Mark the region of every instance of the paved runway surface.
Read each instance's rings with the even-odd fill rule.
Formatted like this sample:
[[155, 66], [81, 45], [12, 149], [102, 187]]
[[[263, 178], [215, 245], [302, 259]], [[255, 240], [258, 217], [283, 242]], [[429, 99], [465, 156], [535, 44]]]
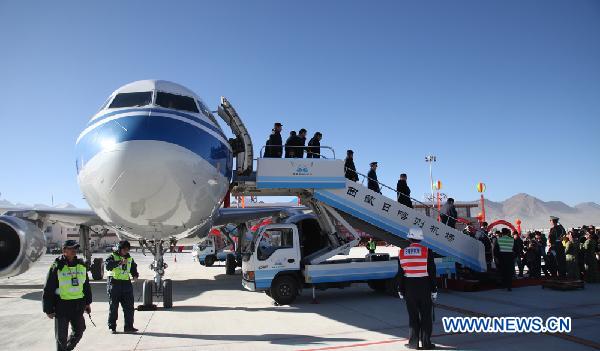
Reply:
[[[174, 309], [135, 313], [135, 326], [141, 330], [137, 335], [109, 334], [106, 324], [108, 307], [105, 281], [92, 282], [94, 299], [92, 316], [97, 327], [93, 327], [86, 316], [87, 328], [78, 350], [353, 350], [401, 350], [406, 341], [408, 321], [405, 305], [402, 300], [374, 293], [364, 283], [342, 290], [334, 289], [318, 293], [319, 304], [311, 304], [310, 291], [305, 290], [293, 306], [273, 306], [272, 300], [264, 294], [248, 292], [241, 288], [240, 275], [226, 276], [224, 265], [206, 268], [193, 261], [189, 253], [177, 254], [177, 263], [172, 253], [165, 256], [169, 267], [166, 275], [174, 280]], [[584, 290], [564, 292], [531, 287], [515, 289], [511, 292], [499, 290], [471, 293], [439, 292], [433, 341], [443, 349], [532, 350], [588, 350], [600, 347], [600, 285], [587, 285]], [[41, 292], [48, 267], [55, 256], [45, 255], [31, 270], [20, 276], [9, 279], [0, 279], [0, 328], [2, 335], [0, 350], [49, 350], [54, 348], [53, 322], [41, 312]], [[569, 316], [573, 318], [572, 332], [567, 335], [527, 334], [444, 334], [441, 323], [442, 316], [465, 316], [477, 314], [496, 316]], [[133, 254], [140, 268], [141, 278], [152, 278], [152, 273], [148, 267], [152, 257]], [[135, 283], [135, 299], [140, 301], [141, 283]], [[353, 255], [363, 255], [362, 248], [353, 249]], [[118, 329], [122, 330], [122, 313]]]

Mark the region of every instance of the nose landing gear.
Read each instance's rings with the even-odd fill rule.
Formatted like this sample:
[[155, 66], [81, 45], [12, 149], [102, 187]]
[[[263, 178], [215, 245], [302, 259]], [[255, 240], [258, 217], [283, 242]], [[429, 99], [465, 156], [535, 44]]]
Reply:
[[165, 250], [163, 246], [164, 242], [163, 240], [155, 241], [149, 241], [143, 240], [139, 242], [143, 247], [148, 249], [154, 255], [154, 260], [150, 266], [150, 267], [155, 273], [154, 280], [145, 280], [143, 283], [143, 298], [142, 305], [138, 306], [138, 310], [154, 310], [158, 307], [153, 302], [153, 297], [162, 298], [164, 308], [169, 309], [173, 307], [172, 290], [172, 280], [162, 278], [168, 265], [164, 261], [164, 254]]

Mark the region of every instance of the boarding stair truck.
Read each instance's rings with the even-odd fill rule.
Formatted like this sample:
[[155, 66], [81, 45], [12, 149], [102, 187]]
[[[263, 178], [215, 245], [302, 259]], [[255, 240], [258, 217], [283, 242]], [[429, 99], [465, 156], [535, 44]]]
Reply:
[[[264, 291], [279, 304], [290, 304], [304, 288], [323, 289], [335, 286], [346, 286], [356, 282], [366, 282], [375, 290], [395, 293], [397, 286], [398, 261], [384, 254], [372, 256], [367, 255], [364, 259], [331, 260], [335, 255], [348, 254], [350, 249], [358, 244], [359, 238], [354, 228], [370, 233], [375, 238], [400, 247], [408, 246], [406, 238], [410, 228], [420, 228], [424, 235], [423, 244], [441, 256], [451, 257], [457, 262], [475, 271], [482, 272], [486, 270], [485, 258], [483, 245], [477, 240], [438, 221], [436, 217], [428, 217], [424, 213], [416, 211], [344, 177], [344, 161], [333, 159], [292, 159], [258, 158], [256, 171], [251, 176], [235, 179], [232, 195], [292, 195], [300, 197], [303, 204], [310, 208], [314, 215], [313, 223], [309, 225], [307, 219], [291, 218], [286, 221], [263, 227], [254, 240], [249, 251], [242, 255], [242, 285], [250, 291]], [[341, 237], [333, 222], [339, 223], [351, 233], [350, 237]]]
[[[236, 245], [229, 235], [232, 228], [228, 228], [224, 226], [219, 229], [221, 237], [211, 234], [201, 239], [194, 249], [193, 254], [198, 260], [199, 263], [207, 267], [212, 267], [215, 262], [226, 262], [226, 272], [229, 276], [235, 274], [235, 269], [239, 260], [236, 256], [238, 255], [235, 250]], [[230, 250], [232, 246], [234, 249]]]
[[[410, 228], [419, 228], [423, 230], [424, 239], [421, 243], [443, 257], [451, 257], [457, 262], [475, 271], [482, 272], [487, 271], [483, 244], [477, 240], [437, 221], [437, 215], [431, 217], [407, 207], [358, 183], [345, 178], [344, 160], [336, 159], [334, 150], [326, 146], [321, 146], [321, 150], [330, 150], [334, 156], [308, 159], [298, 158], [258, 158], [254, 169], [254, 152], [251, 138], [243, 122], [229, 101], [222, 96], [218, 114], [232, 130], [235, 136], [230, 142], [236, 158], [236, 169], [230, 189], [233, 196], [297, 196], [315, 214], [318, 228], [305, 230], [303, 222], [287, 223], [288, 227], [280, 227], [279, 241], [273, 240], [275, 249], [262, 251], [259, 258], [258, 251], [263, 238], [272, 233], [277, 238], [275, 227], [263, 227], [250, 247], [250, 251], [244, 255], [242, 264], [243, 284], [246, 288], [266, 291], [279, 303], [291, 303], [304, 286], [325, 287], [329, 284], [359, 281], [381, 281], [371, 286], [390, 285], [389, 279], [397, 273], [397, 261], [389, 262], [371, 271], [373, 261], [379, 262], [380, 257], [367, 257], [363, 262], [325, 263], [331, 258], [339, 254], [346, 254], [360, 242], [354, 228], [370, 233], [375, 238], [400, 247], [408, 246], [406, 238]], [[340, 237], [331, 219], [335, 218], [352, 234], [350, 238]], [[361, 265], [368, 267], [363, 270], [354, 268]]]

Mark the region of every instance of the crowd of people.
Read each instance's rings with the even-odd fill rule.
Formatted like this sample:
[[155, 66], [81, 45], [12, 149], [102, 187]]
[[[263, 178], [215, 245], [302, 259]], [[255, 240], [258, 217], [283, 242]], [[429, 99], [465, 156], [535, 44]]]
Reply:
[[306, 146], [307, 130], [303, 128], [298, 131], [291, 131], [284, 145], [283, 143], [281, 134], [283, 126], [280, 122], [275, 123], [271, 134], [266, 142], [265, 151], [263, 156], [267, 158], [281, 158], [282, 156], [286, 158], [303, 158], [305, 153], [307, 158], [321, 158], [320, 142], [322, 138], [322, 133], [316, 131], [312, 137]]
[[[316, 132], [306, 145], [306, 140], [307, 130], [303, 128], [297, 132], [292, 129], [284, 145], [281, 134], [283, 127], [282, 123], [276, 122], [274, 126], [265, 146], [264, 158], [303, 158], [306, 153], [306, 158], [322, 158], [320, 142], [322, 138], [322, 133]], [[396, 188], [398, 202], [408, 207], [413, 208], [412, 201], [410, 195], [410, 188], [407, 183], [407, 174], [401, 173]], [[357, 182], [359, 179], [353, 159], [354, 154], [353, 150], [347, 150], [345, 161], [345, 177], [350, 180]], [[378, 166], [378, 162], [371, 162], [367, 177], [367, 188], [381, 194], [381, 186], [378, 181], [376, 171]], [[452, 218], [456, 218], [455, 214]]]
[[510, 289], [510, 280], [514, 277], [523, 277], [526, 266], [529, 278], [539, 278], [543, 277], [558, 279], [583, 280], [589, 283], [600, 283], [600, 248], [598, 241], [600, 230], [592, 226], [583, 226], [579, 228], [573, 228], [568, 231], [559, 223], [559, 218], [551, 216], [550, 221], [551, 228], [547, 236], [540, 231], [530, 231], [523, 235], [508, 228], [488, 232], [488, 223], [484, 222], [476, 229], [470, 225], [465, 228], [464, 232], [481, 241], [484, 246], [488, 271], [495, 268], [501, 272], [504, 284]]

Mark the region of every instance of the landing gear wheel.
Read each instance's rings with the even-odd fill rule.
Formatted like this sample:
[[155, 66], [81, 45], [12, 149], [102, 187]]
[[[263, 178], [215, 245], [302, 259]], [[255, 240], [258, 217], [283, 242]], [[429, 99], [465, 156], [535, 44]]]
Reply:
[[149, 280], [145, 280], [143, 283], [143, 299], [142, 304], [145, 306], [151, 306], [153, 303], [153, 281]]
[[101, 258], [94, 258], [90, 270], [91, 271], [93, 280], [101, 280], [103, 279], [104, 271], [103, 259]]
[[385, 292], [386, 290], [386, 280], [371, 280], [367, 282], [369, 287], [375, 291], [378, 292]]
[[232, 254], [228, 254], [226, 257], [226, 274], [229, 275], [233, 275], [235, 274], [236, 264], [235, 256]]
[[210, 255], [205, 257], [205, 266], [208, 267], [214, 266], [213, 265], [215, 261], [215, 257], [212, 255]]
[[271, 289], [271, 296], [275, 302], [279, 305], [289, 305], [294, 301], [297, 296], [298, 292], [297, 282], [293, 277], [289, 276], [282, 276], [277, 278], [272, 282]]
[[172, 280], [170, 279], [165, 279], [163, 282], [163, 306], [165, 309], [169, 309], [173, 307], [172, 292]]

